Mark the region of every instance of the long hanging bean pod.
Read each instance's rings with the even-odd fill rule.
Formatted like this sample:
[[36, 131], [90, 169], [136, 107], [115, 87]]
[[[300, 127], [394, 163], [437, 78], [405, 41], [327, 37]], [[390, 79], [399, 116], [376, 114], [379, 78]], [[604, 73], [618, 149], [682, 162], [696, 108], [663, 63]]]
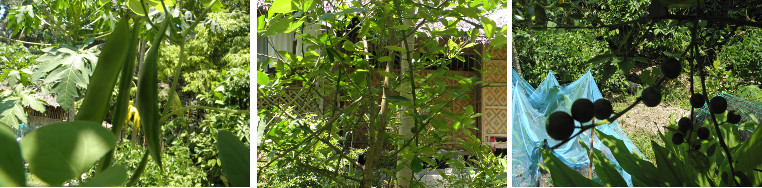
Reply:
[[109, 37], [101, 50], [96, 67], [90, 79], [83, 102], [75, 119], [80, 120], [92, 121], [99, 124], [103, 122], [108, 111], [109, 100], [112, 95], [112, 91], [115, 85], [116, 79], [124, 64], [132, 42], [130, 37], [131, 33], [128, 21], [130, 17], [124, 16], [120, 20], [115, 29]]
[[[117, 137], [119, 132], [126, 123], [128, 112], [131, 107], [130, 104], [130, 89], [132, 85], [133, 74], [135, 67], [135, 60], [137, 56], [137, 46], [139, 39], [140, 31], [142, 24], [142, 19], [133, 19], [134, 27], [132, 30], [128, 52], [123, 66], [121, 70], [119, 88], [119, 93], [116, 100], [114, 113], [112, 121], [113, 125], [112, 132]], [[100, 170], [104, 170], [110, 166], [113, 158], [114, 151], [112, 150], [105, 156], [100, 164], [101, 164]]]
[[152, 42], [151, 46], [146, 55], [138, 76], [138, 80], [136, 100], [136, 107], [141, 115], [141, 122], [150, 154], [159, 166], [161, 170], [162, 165], [161, 160], [161, 152], [160, 147], [161, 135], [161, 127], [158, 122], [160, 118], [158, 108], [158, 55], [158, 51], [163, 40], [164, 34], [170, 22], [169, 13], [158, 30], [156, 37]]

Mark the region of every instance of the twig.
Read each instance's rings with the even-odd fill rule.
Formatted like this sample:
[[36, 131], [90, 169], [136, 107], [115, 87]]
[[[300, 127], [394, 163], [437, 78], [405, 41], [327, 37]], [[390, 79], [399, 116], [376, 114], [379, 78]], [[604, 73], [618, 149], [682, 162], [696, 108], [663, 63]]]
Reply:
[[[735, 172], [733, 164], [732, 154], [731, 154], [727, 145], [725, 142], [718, 123], [714, 114], [710, 112], [710, 116], [712, 120], [712, 122], [715, 128], [715, 132], [720, 142], [720, 146], [722, 147], [725, 152], [726, 156], [727, 157], [730, 169], [731, 172]], [[699, 67], [703, 67], [700, 70], [700, 74], [702, 90], [703, 94], [708, 97], [706, 90], [705, 77], [705, 72], [703, 66], [699, 66]], [[732, 178], [736, 185], [739, 185], [738, 181], [734, 178]], [[732, 173], [735, 178], [735, 173]], [[698, 48], [698, 46], [695, 47]], [[709, 102], [708, 100], [707, 103]], [[703, 65], [703, 61], [702, 64]]]
[[9, 40], [7, 41], [16, 42], [22, 43], [24, 44], [39, 45], [48, 46], [53, 44], [39, 43], [31, 42], [18, 40], [4, 37], [2, 36], [0, 36], [0, 39]]

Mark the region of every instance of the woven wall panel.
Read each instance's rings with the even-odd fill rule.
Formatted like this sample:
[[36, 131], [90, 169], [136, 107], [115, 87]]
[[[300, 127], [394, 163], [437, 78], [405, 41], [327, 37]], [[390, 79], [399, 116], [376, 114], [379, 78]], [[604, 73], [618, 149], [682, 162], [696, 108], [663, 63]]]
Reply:
[[486, 109], [482, 114], [484, 118], [482, 123], [485, 130], [485, 134], [507, 134], [507, 109]]
[[493, 82], [494, 85], [500, 85], [500, 87], [489, 87], [482, 89], [482, 98], [483, 110], [481, 119], [482, 119], [482, 141], [488, 141], [488, 135], [493, 135], [498, 134], [507, 136], [507, 66], [507, 61], [503, 60], [490, 60], [485, 63], [485, 68], [488, 69], [484, 75], [483, 80]]
[[[259, 95], [258, 103], [257, 105], [258, 109], [270, 109], [276, 105], [280, 108], [285, 108], [283, 109], [291, 108], [297, 113], [299, 114], [312, 112], [315, 113], [320, 111], [320, 100], [310, 95], [311, 91], [305, 91], [299, 97], [299, 93], [302, 88], [300, 87], [293, 87], [284, 90], [279, 93], [275, 95], [265, 96]], [[295, 100], [291, 105], [287, 106], [286, 105], [293, 100]], [[270, 100], [266, 100], [262, 97], [266, 97]], [[270, 101], [271, 101], [276, 104], [271, 104]]]

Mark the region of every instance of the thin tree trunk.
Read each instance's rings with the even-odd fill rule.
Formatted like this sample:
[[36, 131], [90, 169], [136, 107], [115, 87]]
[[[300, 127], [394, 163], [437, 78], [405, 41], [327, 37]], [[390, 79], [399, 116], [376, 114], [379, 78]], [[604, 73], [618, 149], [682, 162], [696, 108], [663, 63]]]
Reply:
[[513, 69], [515, 69], [520, 75], [522, 74], [521, 69], [521, 67], [518, 60], [517, 55], [516, 49], [514, 44], [512, 40], [511, 46], [512, 50], [512, 63]]
[[[398, 187], [409, 187], [411, 182], [412, 172], [408, 165], [411, 161], [406, 159], [402, 156], [398, 156], [397, 166], [404, 166], [401, 170], [396, 173], [397, 182]], [[415, 125], [414, 119], [410, 116], [403, 113], [399, 113], [398, 116], [400, 120], [401, 124], [398, 128], [398, 132], [400, 136], [404, 139], [408, 139], [412, 138], [413, 134], [411, 130]], [[411, 57], [407, 57], [407, 53], [402, 53], [402, 60], [400, 61], [401, 67], [400, 71], [400, 75], [408, 74], [411, 68]], [[406, 98], [412, 99], [412, 85], [407, 81], [403, 81], [400, 88], [401, 88], [400, 95]], [[414, 42], [414, 38], [411, 36], [402, 42], [410, 44]], [[406, 106], [402, 106], [401, 109], [402, 112], [410, 111], [414, 110], [410, 107]], [[408, 19], [402, 22], [406, 25], [412, 25]], [[408, 75], [410, 79], [414, 79], [414, 75]]]
[[[373, 174], [377, 160], [381, 154], [382, 147], [384, 143], [386, 132], [385, 128], [387, 124], [389, 111], [387, 98], [385, 97], [391, 94], [389, 90], [391, 81], [389, 77], [384, 77], [381, 103], [379, 111], [379, 115], [375, 120], [374, 124], [369, 126], [370, 139], [368, 152], [366, 152], [366, 161], [364, 166], [362, 184], [362, 188], [371, 188], [372, 184]], [[386, 65], [386, 71], [391, 73], [392, 61], [389, 61]]]

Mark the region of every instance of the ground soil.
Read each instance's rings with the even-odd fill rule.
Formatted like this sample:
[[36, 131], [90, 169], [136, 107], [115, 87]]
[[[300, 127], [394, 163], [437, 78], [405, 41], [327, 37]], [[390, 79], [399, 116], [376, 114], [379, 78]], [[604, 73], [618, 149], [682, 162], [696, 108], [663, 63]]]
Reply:
[[686, 117], [690, 115], [690, 111], [689, 110], [676, 107], [660, 105], [655, 107], [647, 107], [643, 104], [639, 104], [624, 115], [617, 119], [618, 122], [623, 130], [628, 133], [633, 133], [638, 131], [636, 130], [641, 130], [652, 135], [658, 135], [657, 130], [663, 133], [665, 132], [665, 126], [669, 123], [670, 119], [677, 119], [680, 117]]

